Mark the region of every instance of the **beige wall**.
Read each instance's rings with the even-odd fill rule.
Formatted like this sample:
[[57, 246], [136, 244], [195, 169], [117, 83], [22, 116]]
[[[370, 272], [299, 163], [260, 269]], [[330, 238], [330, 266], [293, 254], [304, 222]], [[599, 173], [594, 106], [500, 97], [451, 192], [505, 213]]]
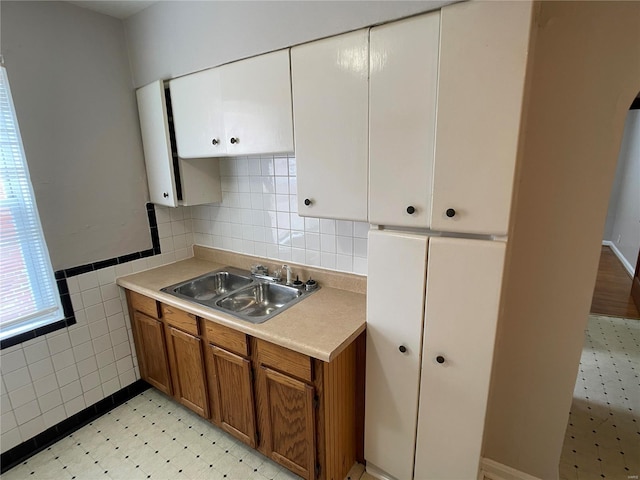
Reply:
[[535, 42], [519, 152], [518, 172], [506, 264], [506, 272], [484, 444], [484, 456], [543, 479], [557, 478], [559, 461], [596, 273], [609, 196], [613, 181], [626, 112], [640, 85], [640, 2], [541, 2], [532, 37]]
[[2, 47], [40, 216], [54, 269], [63, 269], [151, 248], [145, 203], [148, 197], [135, 98], [130, 72], [122, 21], [63, 2], [21, 2], [1, 1], [1, 21]]

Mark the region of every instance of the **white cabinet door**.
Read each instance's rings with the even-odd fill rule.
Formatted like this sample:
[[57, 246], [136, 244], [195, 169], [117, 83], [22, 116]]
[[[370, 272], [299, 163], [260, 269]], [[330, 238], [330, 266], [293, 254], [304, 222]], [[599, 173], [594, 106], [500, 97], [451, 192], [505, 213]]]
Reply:
[[354, 32], [302, 45], [291, 49], [293, 101], [298, 190], [298, 215], [367, 221], [368, 156], [368, 29]]
[[196, 158], [192, 159], [179, 159], [180, 176], [182, 187], [182, 200], [180, 204], [184, 206], [198, 205], [215, 203], [222, 201], [222, 195], [219, 164], [219, 159], [215, 158]]
[[294, 152], [289, 50], [287, 49], [232, 63], [219, 68], [222, 88], [226, 148], [230, 156], [269, 153]]
[[156, 81], [137, 90], [137, 99], [148, 184], [150, 197], [150, 201], [155, 204], [173, 207], [178, 205], [174, 178], [173, 163], [167, 117], [164, 86], [162, 81]]
[[428, 237], [401, 233], [385, 232], [372, 230], [369, 234], [368, 251], [369, 255], [367, 298], [366, 404], [365, 415], [365, 457], [368, 467], [373, 466], [398, 479], [411, 479], [413, 471], [420, 371], [423, 307], [427, 247]]
[[431, 238], [429, 245], [422, 368], [414, 479], [421, 480], [426, 479], [453, 480], [477, 478], [480, 458], [502, 280], [505, 244], [501, 242], [450, 238]]
[[370, 104], [369, 143], [370, 147], [369, 222], [375, 224], [428, 228], [430, 224], [436, 105], [440, 18], [439, 11], [373, 28], [370, 34]]
[[432, 230], [503, 235], [507, 233], [520, 126], [531, 17], [531, 4], [526, 2], [466, 2], [447, 6], [442, 9], [436, 143], [432, 214]]
[[200, 158], [226, 155], [226, 147], [222, 97], [221, 90], [220, 74], [218, 69], [211, 69], [171, 80], [169, 84], [173, 109], [173, 116], [178, 155], [182, 158]]

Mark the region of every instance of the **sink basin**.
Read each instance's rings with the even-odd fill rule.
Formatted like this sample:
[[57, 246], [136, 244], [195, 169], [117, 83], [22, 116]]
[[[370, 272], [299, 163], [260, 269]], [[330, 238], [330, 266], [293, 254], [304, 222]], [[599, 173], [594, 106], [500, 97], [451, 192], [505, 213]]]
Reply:
[[213, 304], [216, 300], [225, 295], [253, 283], [253, 279], [247, 276], [224, 269], [225, 270], [212, 272], [190, 280], [161, 289], [163, 291], [185, 299], [190, 299], [202, 304]]
[[272, 283], [259, 283], [233, 293], [215, 303], [219, 307], [244, 317], [255, 318], [263, 321], [272, 316], [281, 309], [302, 296], [303, 292], [295, 288]]
[[229, 267], [220, 269], [180, 283], [163, 288], [160, 290], [184, 300], [196, 303], [237, 317], [252, 323], [262, 323], [305, 298], [315, 291], [302, 290], [254, 276], [249, 272]]

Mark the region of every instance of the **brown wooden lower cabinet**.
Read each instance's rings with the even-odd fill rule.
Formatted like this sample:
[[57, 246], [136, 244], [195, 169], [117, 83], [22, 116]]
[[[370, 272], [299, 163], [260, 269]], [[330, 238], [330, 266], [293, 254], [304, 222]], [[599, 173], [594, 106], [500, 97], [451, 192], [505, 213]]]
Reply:
[[316, 440], [315, 415], [316, 407], [315, 390], [313, 386], [280, 373], [262, 365], [259, 374], [259, 384], [264, 393], [263, 398], [266, 403], [264, 409], [266, 416], [263, 422], [265, 428], [263, 445], [265, 450], [270, 456], [274, 460], [305, 479], [311, 479], [315, 478], [318, 465], [316, 461]]
[[179, 310], [133, 292], [127, 292], [141, 376], [152, 385], [239, 439], [305, 479], [343, 480], [356, 461], [363, 462], [364, 379], [365, 335], [361, 335], [348, 346], [332, 362], [324, 362]]
[[163, 323], [158, 320], [136, 310], [133, 315], [133, 328], [137, 334], [136, 348], [138, 360], [142, 378], [153, 386], [167, 395], [172, 395], [171, 381]]
[[167, 344], [174, 388], [174, 397], [182, 404], [204, 418], [209, 418], [209, 403], [208, 399], [201, 339], [195, 336], [172, 327], [167, 327], [168, 335]]
[[252, 339], [252, 357], [257, 377], [255, 390], [260, 441], [258, 448], [265, 455], [306, 479], [343, 480], [356, 461], [363, 462], [364, 385], [360, 379], [364, 374], [365, 337], [363, 333], [331, 362], [324, 362], [259, 339]]
[[209, 381], [212, 391], [217, 392], [218, 419], [220, 427], [240, 440], [254, 448], [256, 447], [256, 429], [252, 371], [250, 361], [240, 356], [210, 344], [208, 348], [211, 359]]

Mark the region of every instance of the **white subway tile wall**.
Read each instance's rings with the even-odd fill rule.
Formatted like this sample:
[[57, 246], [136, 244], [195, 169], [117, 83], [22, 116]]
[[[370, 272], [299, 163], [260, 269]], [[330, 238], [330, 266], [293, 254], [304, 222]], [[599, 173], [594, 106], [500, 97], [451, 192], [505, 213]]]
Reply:
[[197, 206], [191, 207], [191, 214], [195, 244], [280, 260], [366, 275], [367, 267], [367, 235], [369, 227], [368, 223], [303, 217], [297, 215], [297, 194], [296, 161], [293, 156], [269, 156], [265, 157], [241, 157], [220, 159], [223, 200], [220, 204]]
[[189, 207], [170, 209], [156, 206], [156, 211], [162, 254], [68, 278], [68, 283], [77, 324], [0, 351], [0, 446], [3, 453], [132, 383], [140, 378], [131, 331], [131, 326], [123, 290], [115, 284], [116, 277], [144, 270], [193, 256], [193, 238]]

